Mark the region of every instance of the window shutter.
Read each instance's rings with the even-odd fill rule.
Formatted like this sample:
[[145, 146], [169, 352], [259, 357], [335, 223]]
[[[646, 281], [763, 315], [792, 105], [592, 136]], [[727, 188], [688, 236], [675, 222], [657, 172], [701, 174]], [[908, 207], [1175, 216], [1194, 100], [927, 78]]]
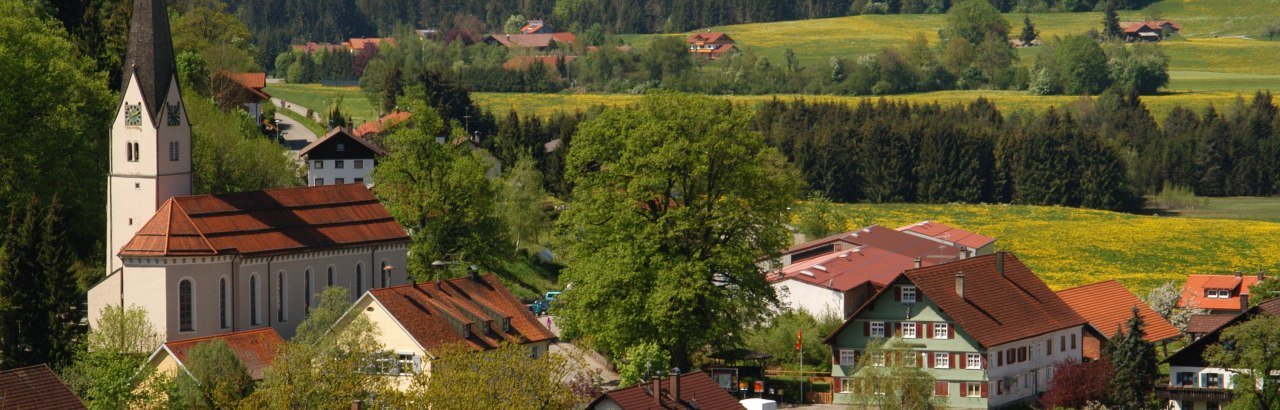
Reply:
[[893, 334], [895, 335], [899, 335], [901, 334], [902, 322], [894, 322], [893, 330]]
[[921, 324], [925, 328], [924, 332], [925, 334], [925, 338], [933, 338], [933, 323], [926, 322]]
[[869, 321], [867, 322], [863, 322], [864, 324], [864, 336], [870, 336], [870, 323]]
[[958, 397], [967, 397], [968, 387], [969, 383], [967, 382], [963, 382], [959, 383], [959, 392]]
[[987, 355], [983, 354], [980, 354], [980, 365], [982, 369], [987, 369], [988, 367], [988, 359]]
[[943, 381], [935, 382], [935, 389], [934, 393], [936, 396], [940, 396], [944, 397], [948, 395], [948, 382]]
[[946, 328], [947, 334], [947, 339], [953, 339], [955, 335], [954, 332], [953, 327], [950, 323]]
[[961, 358], [961, 354], [956, 353], [952, 353], [954, 354], [951, 354], [952, 358], [952, 360], [950, 360], [951, 364], [951, 368], [955, 369], [957, 368], [961, 368], [964, 366], [961, 366], [959, 362]]
[[980, 386], [980, 397], [985, 398], [989, 397], [988, 396], [988, 384], [983, 382]]
[[893, 292], [895, 296], [895, 301], [897, 302], [901, 302], [902, 300], [902, 293], [903, 291], [901, 286], [897, 286], [895, 292]]

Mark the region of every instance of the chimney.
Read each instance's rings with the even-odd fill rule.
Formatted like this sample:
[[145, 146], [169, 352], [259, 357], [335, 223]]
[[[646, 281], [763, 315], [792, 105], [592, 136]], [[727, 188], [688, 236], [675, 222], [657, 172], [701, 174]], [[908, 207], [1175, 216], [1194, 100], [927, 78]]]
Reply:
[[1263, 271], [1259, 270], [1256, 274], [1257, 276], [1257, 280], [1260, 282], [1264, 280], [1264, 275]]
[[918, 268], [917, 269], [922, 267], [922, 260], [920, 257], [916, 257], [914, 260], [914, 268]]
[[681, 391], [680, 380], [680, 369], [676, 366], [672, 371], [670, 378], [670, 387], [673, 395], [673, 399], [676, 403], [677, 407], [679, 407]]
[[1243, 294], [1243, 292], [1240, 296], [1240, 311], [1243, 312], [1247, 310], [1249, 306], [1249, 295], [1247, 294]]
[[955, 286], [956, 290], [956, 294], [962, 299], [966, 298], [965, 297], [964, 280], [965, 276], [963, 271], [958, 271], [955, 276], [956, 284]]
[[661, 408], [661, 397], [662, 395], [660, 383], [661, 379], [660, 377], [656, 375], [652, 377], [652, 388], [654, 404], [656, 407]]
[[1241, 278], [1242, 276], [1242, 271], [1238, 269], [1235, 272], [1235, 277], [1237, 278]]
[[1001, 251], [996, 253], [996, 269], [1001, 278], [1005, 278], [1004, 259], [1005, 252]]

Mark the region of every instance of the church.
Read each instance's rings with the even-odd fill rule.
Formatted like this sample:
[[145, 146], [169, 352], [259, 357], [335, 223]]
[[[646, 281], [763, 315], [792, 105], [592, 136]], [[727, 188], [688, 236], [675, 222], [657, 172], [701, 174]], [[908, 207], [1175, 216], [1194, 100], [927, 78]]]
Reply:
[[95, 326], [104, 306], [137, 306], [146, 310], [149, 320], [166, 342], [270, 327], [287, 339], [315, 305], [324, 286], [340, 286], [349, 289], [351, 302], [370, 289], [407, 284], [406, 257], [409, 236], [364, 184], [288, 188], [217, 195], [192, 195], [191, 127], [181, 98], [165, 0], [134, 0], [120, 101], [111, 131], [108, 181], [106, 278], [89, 289], [89, 322]]

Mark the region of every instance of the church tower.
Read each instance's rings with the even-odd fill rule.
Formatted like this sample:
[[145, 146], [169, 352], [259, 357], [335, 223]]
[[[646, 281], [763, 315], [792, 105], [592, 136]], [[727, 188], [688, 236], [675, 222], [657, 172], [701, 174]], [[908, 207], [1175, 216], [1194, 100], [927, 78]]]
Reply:
[[116, 254], [155, 213], [159, 206], [171, 197], [192, 194], [191, 157], [191, 131], [177, 81], [177, 74], [165, 0], [134, 0], [129, 32], [128, 47], [123, 69], [122, 97], [111, 129], [107, 211], [107, 274], [123, 266]]

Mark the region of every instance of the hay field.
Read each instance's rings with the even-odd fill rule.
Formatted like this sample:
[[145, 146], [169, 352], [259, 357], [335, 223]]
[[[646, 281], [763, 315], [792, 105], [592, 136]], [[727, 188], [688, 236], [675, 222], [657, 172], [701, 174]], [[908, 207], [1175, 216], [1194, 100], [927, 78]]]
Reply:
[[852, 230], [859, 219], [894, 228], [923, 220], [933, 220], [995, 237], [998, 249], [1013, 252], [1056, 290], [1108, 279], [1116, 279], [1140, 296], [1166, 281], [1182, 281], [1191, 273], [1229, 274], [1238, 269], [1251, 272], [1261, 269], [1274, 275], [1280, 267], [1280, 262], [1270, 256], [1280, 252], [1280, 223], [1237, 220], [1147, 216], [1072, 208], [1008, 205], [980, 205], [850, 204], [842, 206]]

